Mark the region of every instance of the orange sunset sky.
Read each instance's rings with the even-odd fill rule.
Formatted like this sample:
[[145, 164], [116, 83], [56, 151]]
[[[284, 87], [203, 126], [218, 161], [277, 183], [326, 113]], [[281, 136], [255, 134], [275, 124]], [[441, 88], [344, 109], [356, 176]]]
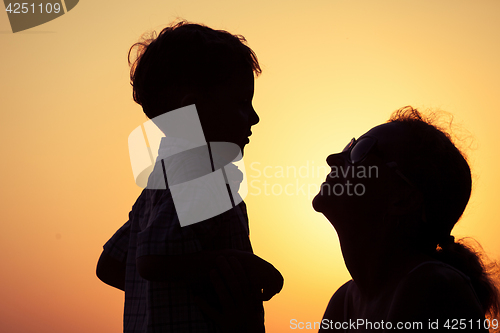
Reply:
[[[419, 0], [205, 1], [181, 0], [110, 1], [84, 0], [65, 15], [40, 26], [13, 35], [6, 12], [0, 13], [0, 73], [1, 151], [0, 314], [0, 331], [8, 333], [56, 333], [121, 332], [124, 293], [100, 282], [95, 275], [95, 265], [105, 242], [127, 219], [128, 213], [141, 189], [134, 184], [127, 146], [128, 134], [147, 119], [132, 98], [127, 60], [128, 49], [145, 32], [163, 27], [178, 17], [244, 35], [262, 63], [263, 73], [256, 81], [254, 106], [262, 121], [254, 127], [250, 145], [244, 150], [249, 189], [247, 201], [252, 241], [256, 254], [273, 263], [285, 277], [285, 289], [266, 305], [267, 332], [291, 332], [290, 321], [319, 321], [333, 291], [350, 278], [341, 255], [336, 232], [326, 219], [311, 208], [311, 200], [325, 176], [326, 155], [341, 150], [349, 140], [386, 121], [392, 111], [408, 104], [423, 110], [431, 108], [452, 112], [462, 132], [474, 175], [473, 195], [464, 216], [452, 233], [455, 237], [473, 236], [493, 259], [500, 259], [500, 232], [499, 175], [500, 116], [498, 99], [500, 95], [500, 0]], [[282, 168], [303, 173], [278, 173]], [[281, 191], [288, 185], [288, 194]]]

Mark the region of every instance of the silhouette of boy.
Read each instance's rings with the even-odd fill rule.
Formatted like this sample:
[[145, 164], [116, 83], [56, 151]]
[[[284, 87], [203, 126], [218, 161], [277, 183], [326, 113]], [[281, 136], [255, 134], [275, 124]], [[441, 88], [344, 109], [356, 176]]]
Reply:
[[[134, 205], [127, 221], [105, 244], [96, 269], [97, 276], [105, 283], [125, 291], [124, 332], [263, 332], [264, 328], [262, 300], [268, 300], [282, 288], [283, 279], [280, 273], [269, 263], [254, 255], [249, 238], [248, 219], [244, 202], [217, 216], [191, 225], [181, 227], [168, 185], [166, 190], [144, 189]], [[261, 70], [255, 54], [247, 45], [244, 37], [196, 24], [181, 22], [162, 30], [157, 38], [134, 44], [130, 50], [138, 47], [138, 58], [131, 64], [131, 81], [135, 101], [142, 106], [146, 115], [152, 119], [168, 111], [195, 104], [206, 142], [229, 142], [238, 145], [242, 153], [251, 133], [251, 127], [259, 122], [259, 118], [252, 106], [254, 87], [254, 75], [260, 74]], [[223, 327], [213, 318], [214, 312], [201, 311], [205, 308], [221, 308], [210, 280], [220, 256], [237, 258], [247, 274], [254, 300], [246, 309], [255, 313], [252, 322], [232, 323]]]

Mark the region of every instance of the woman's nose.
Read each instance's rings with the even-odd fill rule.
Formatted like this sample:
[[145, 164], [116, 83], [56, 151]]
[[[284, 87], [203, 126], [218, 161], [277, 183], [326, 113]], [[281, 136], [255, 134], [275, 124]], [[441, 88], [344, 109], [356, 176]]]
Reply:
[[329, 166], [344, 166], [347, 159], [347, 155], [345, 155], [349, 152], [342, 152], [338, 153], [332, 154], [327, 157], [326, 161]]

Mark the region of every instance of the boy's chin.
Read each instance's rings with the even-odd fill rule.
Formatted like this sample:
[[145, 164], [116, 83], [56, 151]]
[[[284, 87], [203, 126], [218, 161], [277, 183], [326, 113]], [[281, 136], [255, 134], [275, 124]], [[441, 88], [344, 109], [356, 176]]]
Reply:
[[241, 156], [244, 156], [244, 149], [246, 145], [244, 144], [240, 145], [239, 145], [241, 152]]
[[239, 147], [241, 154], [241, 156], [244, 156], [244, 150], [247, 145], [247, 143], [245, 142], [238, 142], [240, 143], [233, 142]]

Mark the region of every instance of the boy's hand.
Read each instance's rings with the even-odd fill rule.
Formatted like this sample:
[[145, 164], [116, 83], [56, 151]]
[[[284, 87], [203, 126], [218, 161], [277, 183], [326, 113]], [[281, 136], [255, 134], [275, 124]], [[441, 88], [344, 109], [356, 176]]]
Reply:
[[225, 257], [219, 257], [216, 261], [218, 270], [213, 269], [210, 273], [210, 278], [222, 306], [222, 312], [210, 307], [207, 302], [202, 299], [196, 298], [198, 303], [203, 312], [209, 316], [216, 323], [223, 333], [265, 333], [264, 316], [262, 301], [257, 298], [255, 294], [250, 292], [250, 284], [241, 263], [234, 257], [230, 257], [228, 261]]
[[259, 295], [259, 298], [263, 301], [267, 301], [282, 290], [284, 282], [284, 278], [281, 274], [273, 265], [259, 257], [253, 255], [249, 258], [245, 258], [242, 264], [247, 274], [249, 282]]

